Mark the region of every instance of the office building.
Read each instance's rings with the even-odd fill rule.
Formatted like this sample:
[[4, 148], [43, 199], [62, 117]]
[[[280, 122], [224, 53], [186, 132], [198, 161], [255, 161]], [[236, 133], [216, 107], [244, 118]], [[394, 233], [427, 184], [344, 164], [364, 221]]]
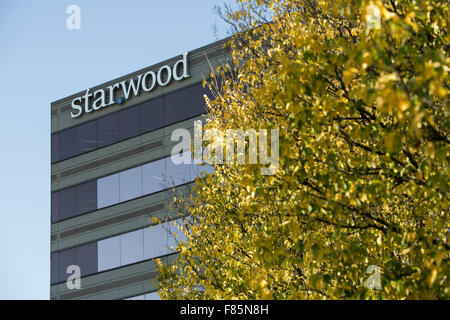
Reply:
[[[209, 77], [211, 69], [224, 62], [223, 40], [188, 52], [157, 64], [88, 89], [52, 103], [51, 108], [51, 282], [50, 295], [52, 299], [157, 299], [155, 280], [157, 275], [155, 257], [169, 264], [177, 255], [174, 249], [176, 242], [170, 234], [173, 223], [169, 222], [149, 228], [153, 217], [163, 221], [177, 219], [176, 212], [170, 211], [169, 206], [174, 186], [178, 192], [188, 192], [194, 180], [202, 171], [211, 172], [212, 167], [189, 164], [175, 165], [170, 158], [172, 148], [177, 142], [171, 141], [171, 134], [177, 127], [193, 130], [194, 120], [201, 119], [205, 111], [204, 94], [210, 94], [202, 85], [202, 80]], [[78, 267], [81, 275], [80, 288], [70, 288], [69, 283], [77, 273], [71, 266]]]

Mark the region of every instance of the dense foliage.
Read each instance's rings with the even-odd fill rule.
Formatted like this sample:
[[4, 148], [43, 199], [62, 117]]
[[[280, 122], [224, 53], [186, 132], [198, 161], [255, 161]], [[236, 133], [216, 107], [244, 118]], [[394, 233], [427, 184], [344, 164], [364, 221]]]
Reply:
[[[208, 102], [210, 111], [205, 127], [221, 129], [278, 128], [280, 132], [280, 150], [279, 169], [275, 175], [262, 176], [260, 170], [261, 165], [241, 165], [217, 164], [215, 175], [197, 181], [193, 195], [186, 200], [175, 199], [175, 208], [190, 215], [183, 227], [188, 236], [188, 243], [179, 243], [180, 256], [175, 264], [168, 266], [160, 264], [160, 296], [171, 299], [339, 299], [344, 298], [383, 299], [446, 299], [450, 298], [449, 233], [449, 119], [450, 15], [447, 0], [392, 0], [386, 1], [344, 0], [237, 0], [239, 8], [225, 13], [235, 33], [228, 45], [234, 59], [220, 70], [210, 84], [218, 89], [216, 98]], [[381, 289], [364, 285], [371, 275], [367, 271], [370, 265], [380, 269]]]

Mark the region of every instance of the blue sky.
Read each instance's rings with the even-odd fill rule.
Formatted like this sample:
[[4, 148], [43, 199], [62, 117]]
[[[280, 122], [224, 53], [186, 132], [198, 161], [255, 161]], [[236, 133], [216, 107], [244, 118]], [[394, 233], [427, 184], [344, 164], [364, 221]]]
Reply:
[[[213, 12], [214, 5], [221, 5], [224, 0], [164, 0], [131, 0], [121, 1], [95, 0], [75, 1], [53, 0], [0, 0], [0, 7], [0, 167], [1, 178], [0, 189], [0, 299], [49, 299], [50, 197], [50, 103], [77, 92], [215, 41], [216, 37], [211, 26], [215, 23], [219, 25], [218, 39], [226, 37], [224, 25]], [[66, 28], [67, 7], [73, 4], [81, 8], [81, 30], [70, 30]]]

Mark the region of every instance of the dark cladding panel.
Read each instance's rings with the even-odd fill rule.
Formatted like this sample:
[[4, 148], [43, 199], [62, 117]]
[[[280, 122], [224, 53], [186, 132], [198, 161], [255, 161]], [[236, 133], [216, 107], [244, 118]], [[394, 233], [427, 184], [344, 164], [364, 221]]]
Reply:
[[164, 105], [165, 121], [165, 125], [169, 125], [188, 119], [187, 100], [187, 92], [184, 88], [180, 90], [175, 92], [167, 95], [163, 97]]
[[50, 260], [51, 267], [51, 284], [54, 284], [59, 282], [60, 281], [59, 274], [59, 252], [57, 252], [51, 254], [51, 262]]
[[75, 188], [69, 188], [59, 191], [59, 220], [62, 220], [70, 218], [74, 216], [75, 214], [75, 207], [76, 199]]
[[59, 219], [59, 192], [55, 192], [51, 194], [51, 222], [54, 223], [58, 221]]
[[136, 106], [138, 107], [134, 107], [118, 112], [119, 133], [119, 141], [123, 140], [140, 135], [141, 133], [141, 106]]
[[52, 145], [51, 156], [52, 163], [54, 163], [104, 147], [120, 142], [133, 137], [159, 129], [165, 126], [171, 125], [205, 113], [206, 109], [206, 105], [202, 95], [206, 94], [210, 96], [208, 89], [202, 87], [201, 82], [190, 87], [181, 89], [172, 93], [145, 102], [137, 106], [132, 107], [101, 117], [96, 120], [81, 124], [71, 128], [52, 135], [51, 140]]
[[51, 162], [54, 163], [58, 161], [59, 161], [59, 133], [55, 134], [54, 133], [51, 137]]
[[98, 209], [97, 208], [97, 184], [96, 180], [94, 180], [89, 182], [81, 184], [75, 187], [76, 189], [76, 208], [75, 215], [78, 215]]
[[186, 89], [187, 91], [188, 116], [190, 118], [201, 115], [206, 112], [206, 104], [203, 95], [206, 94], [210, 97], [208, 94], [209, 90], [205, 88], [203, 88], [201, 83], [200, 83]]
[[144, 103], [141, 105], [142, 111], [142, 132], [145, 133], [161, 128], [164, 124], [163, 103], [162, 97], [154, 99]]
[[92, 121], [87, 123], [86, 123], [76, 127], [75, 150], [75, 154], [81, 154], [97, 149], [97, 121]]
[[66, 281], [70, 274], [67, 274], [67, 267], [71, 265], [75, 265], [77, 264], [76, 253], [77, 248], [73, 248], [59, 252], [59, 281], [61, 282]]
[[81, 273], [81, 277], [93, 274], [98, 272], [98, 255], [97, 242], [93, 242], [88, 244], [80, 246], [81, 247], [76, 248], [77, 252], [76, 257], [77, 255], [77, 264], [80, 268]]
[[59, 160], [61, 160], [69, 158], [75, 155], [75, 130], [76, 129], [73, 128], [66, 130], [59, 133]]
[[98, 148], [104, 147], [114, 143], [118, 141], [119, 139], [118, 119], [118, 115], [119, 114], [115, 113], [104, 117], [97, 120], [97, 138]]

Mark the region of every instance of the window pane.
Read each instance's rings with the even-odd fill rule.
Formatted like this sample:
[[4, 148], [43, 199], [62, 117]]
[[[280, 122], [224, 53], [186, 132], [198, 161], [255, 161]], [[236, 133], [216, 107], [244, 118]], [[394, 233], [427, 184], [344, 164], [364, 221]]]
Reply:
[[203, 95], [207, 93], [209, 91], [205, 88], [203, 88], [201, 83], [198, 84], [193, 86], [186, 89], [187, 91], [188, 116], [189, 118], [197, 116], [202, 114], [206, 112], [206, 104]]
[[[175, 225], [173, 225], [174, 222], [170, 221], [171, 222], [167, 222], [167, 229], [169, 233], [168, 238], [168, 246], [171, 251], [175, 251], [176, 249], [177, 244], [182, 241], [187, 243], [187, 236], [180, 229], [181, 226], [183, 226], [183, 219], [181, 218], [176, 220], [175, 219]], [[175, 236], [176, 233], [176, 238]]]
[[59, 252], [60, 256], [59, 267], [59, 281], [65, 281], [68, 279], [67, 278], [71, 275], [66, 273], [67, 269], [68, 266], [73, 265], [77, 265], [76, 256], [76, 248], [73, 248]]
[[54, 223], [58, 221], [59, 219], [59, 192], [55, 192], [51, 194], [51, 222]]
[[70, 188], [59, 191], [59, 220], [67, 219], [72, 217], [75, 216], [75, 188]]
[[137, 262], [143, 260], [143, 229], [121, 235], [121, 265], [125, 265]]
[[[165, 158], [166, 168], [166, 173], [165, 180], [167, 189], [168, 188], [180, 185], [191, 181], [190, 168], [191, 164], [181, 164], [177, 165], [173, 162], [171, 157]], [[190, 157], [190, 153], [189, 155], [184, 155]]]
[[101, 208], [105, 207], [119, 203], [119, 174], [115, 174], [110, 176], [98, 179], [97, 182], [97, 208]]
[[157, 292], [153, 292], [151, 293], [145, 294], [145, 300], [161, 300], [161, 299], [158, 294]]
[[145, 295], [142, 295], [138, 296], [125, 299], [126, 300], [145, 300]]
[[115, 237], [98, 241], [98, 272], [118, 267], [120, 266], [120, 235]]
[[118, 126], [118, 117], [117, 113], [103, 117], [97, 120], [97, 130], [98, 148], [100, 148], [114, 143], [118, 141], [119, 137]]
[[55, 284], [55, 283], [59, 282], [59, 252], [57, 252], [51, 254], [51, 284]]
[[167, 247], [168, 241], [168, 237], [167, 233], [163, 228], [163, 224], [161, 225], [155, 225], [150, 228], [144, 228], [144, 258], [145, 260], [166, 254], [168, 252]]
[[142, 166], [135, 168], [120, 173], [120, 202], [126, 201], [132, 199], [142, 196]]
[[141, 109], [142, 107], [142, 133], [149, 132], [163, 127], [163, 119], [164, 121], [163, 112], [163, 101], [162, 97], [155, 99], [151, 100], [142, 104]]
[[97, 145], [97, 121], [93, 121], [80, 125], [76, 127], [76, 143], [75, 152], [77, 155], [85, 153], [96, 149]]
[[163, 97], [165, 114], [165, 125], [173, 124], [179, 122], [188, 118], [187, 99], [186, 91], [187, 90], [183, 89], [167, 95]]
[[143, 166], [143, 194], [145, 195], [153, 193], [165, 189], [164, 175], [165, 169], [165, 160], [161, 159], [147, 164]]
[[58, 134], [53, 134], [51, 137], [51, 162], [54, 163], [59, 161], [59, 134], [57, 133]]
[[81, 276], [91, 275], [92, 274], [97, 273], [98, 269], [98, 255], [97, 242], [93, 242], [76, 248], [77, 250], [77, 263], [80, 268], [81, 272]]
[[89, 182], [76, 186], [76, 215], [77, 215], [92, 211], [97, 209], [97, 183], [94, 179], [94, 181]]
[[69, 158], [75, 155], [75, 129], [73, 128], [60, 132], [59, 135], [59, 160], [61, 160]]
[[198, 165], [192, 164], [191, 167], [191, 180], [193, 181], [196, 179], [194, 178], [200, 177], [202, 176], [202, 172], [204, 172], [207, 174], [214, 173], [214, 167], [210, 165], [205, 164], [203, 165]]
[[119, 140], [124, 140], [141, 134], [141, 110], [140, 106], [138, 107], [133, 107], [122, 111], [118, 113], [119, 129]]

